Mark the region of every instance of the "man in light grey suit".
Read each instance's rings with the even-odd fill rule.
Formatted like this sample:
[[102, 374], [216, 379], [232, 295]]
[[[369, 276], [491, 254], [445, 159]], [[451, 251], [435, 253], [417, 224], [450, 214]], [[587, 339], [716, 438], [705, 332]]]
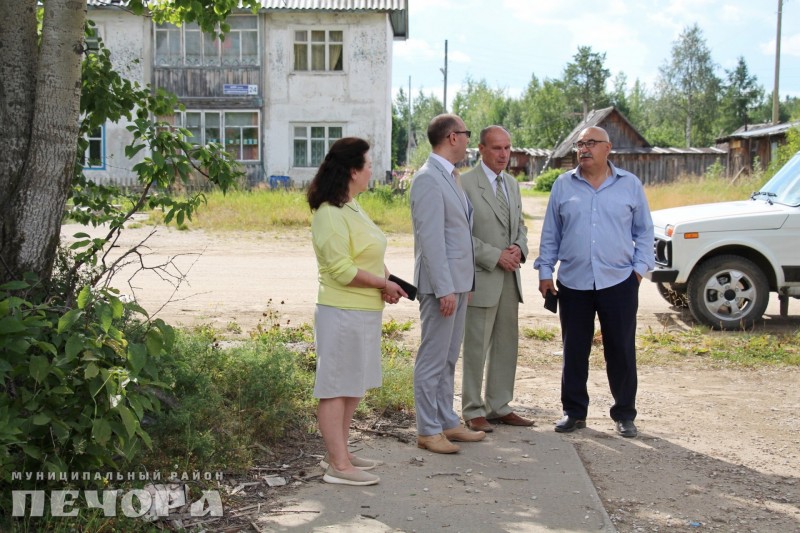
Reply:
[[430, 157], [413, 178], [410, 195], [415, 255], [415, 283], [418, 288], [421, 323], [421, 341], [414, 368], [414, 386], [418, 447], [437, 453], [456, 453], [461, 448], [451, 441], [469, 442], [483, 439], [486, 433], [472, 431], [462, 425], [458, 416], [453, 410], [455, 369], [463, 339], [465, 318], [469, 293], [474, 289], [475, 273], [471, 231], [472, 207], [463, 191], [455, 165], [464, 158], [470, 134], [461, 118], [451, 114], [442, 114], [431, 120], [427, 132], [432, 149]]
[[[481, 163], [462, 176], [462, 185], [473, 206], [473, 239], [476, 267], [476, 287], [467, 311], [463, 358], [462, 401], [462, 414], [468, 428], [486, 432], [494, 431], [491, 422], [520, 426], [530, 426], [534, 423], [517, 415], [508, 404], [513, 398], [518, 351], [518, 311], [522, 298], [520, 267], [528, 255], [527, 232], [523, 217], [519, 187], [514, 179], [503, 172], [509, 163], [511, 147], [510, 134], [501, 126], [489, 126], [481, 131], [479, 145]], [[484, 371], [486, 375], [485, 396], [483, 392]]]

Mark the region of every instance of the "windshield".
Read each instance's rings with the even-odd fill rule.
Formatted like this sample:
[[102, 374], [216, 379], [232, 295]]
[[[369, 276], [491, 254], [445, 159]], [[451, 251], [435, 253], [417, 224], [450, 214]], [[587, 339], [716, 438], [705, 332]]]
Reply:
[[800, 205], [800, 152], [799, 152], [791, 159], [763, 186], [759, 192], [754, 195], [755, 198], [768, 199], [772, 202], [795, 206]]

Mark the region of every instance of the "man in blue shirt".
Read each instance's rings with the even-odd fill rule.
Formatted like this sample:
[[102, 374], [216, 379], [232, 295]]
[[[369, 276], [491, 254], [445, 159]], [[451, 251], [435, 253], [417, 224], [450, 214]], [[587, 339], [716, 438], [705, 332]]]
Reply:
[[[614, 402], [610, 412], [618, 433], [624, 437], [637, 436], [635, 399], [637, 390], [635, 340], [639, 285], [645, 273], [654, 268], [652, 220], [642, 184], [638, 177], [611, 164], [607, 159], [612, 147], [606, 130], [590, 126], [581, 132], [575, 146], [578, 157], [578, 167], [561, 175], [554, 183], [545, 216], [540, 243], [540, 256], [535, 260], [534, 268], [539, 270], [539, 290], [543, 297], [549, 292], [558, 296], [564, 353], [561, 388], [563, 417], [555, 426], [556, 432], [570, 432], [584, 427], [589, 403], [587, 384], [595, 318], [599, 319], [609, 383]], [[558, 261], [558, 268], [557, 291], [552, 278]]]

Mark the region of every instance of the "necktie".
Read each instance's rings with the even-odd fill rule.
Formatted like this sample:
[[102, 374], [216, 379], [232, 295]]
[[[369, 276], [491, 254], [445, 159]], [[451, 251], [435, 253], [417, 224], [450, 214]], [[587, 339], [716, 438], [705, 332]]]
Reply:
[[508, 203], [501, 183], [502, 181], [501, 175], [498, 175], [496, 179], [496, 190], [495, 188], [496, 197], [499, 207], [501, 220], [504, 226], [510, 231], [510, 212]]
[[452, 174], [453, 177], [457, 187], [459, 191], [463, 192], [463, 188], [461, 184], [460, 174], [458, 170], [457, 169], [453, 169]]

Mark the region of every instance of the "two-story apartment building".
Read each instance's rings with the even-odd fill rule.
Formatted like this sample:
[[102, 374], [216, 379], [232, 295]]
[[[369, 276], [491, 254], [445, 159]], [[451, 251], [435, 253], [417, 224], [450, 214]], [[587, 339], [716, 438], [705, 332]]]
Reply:
[[[103, 0], [89, 0], [89, 18], [96, 22], [99, 35], [111, 51], [115, 66], [132, 80], [175, 93], [186, 109], [167, 119], [190, 130], [199, 143], [219, 142], [244, 165], [251, 182], [266, 181], [269, 176], [290, 176], [295, 185], [310, 181], [331, 143], [344, 136], [360, 136], [371, 142], [374, 176], [379, 181], [391, 167], [391, 81], [393, 41], [408, 38], [407, 0], [263, 0], [257, 15], [245, 10], [228, 18], [231, 31], [222, 41], [200, 31], [196, 24], [154, 24], [149, 18], [136, 16]], [[86, 175], [99, 183], [136, 184], [131, 168], [141, 159], [127, 160], [123, 149], [131, 140], [124, 124], [108, 124], [91, 136]]]

